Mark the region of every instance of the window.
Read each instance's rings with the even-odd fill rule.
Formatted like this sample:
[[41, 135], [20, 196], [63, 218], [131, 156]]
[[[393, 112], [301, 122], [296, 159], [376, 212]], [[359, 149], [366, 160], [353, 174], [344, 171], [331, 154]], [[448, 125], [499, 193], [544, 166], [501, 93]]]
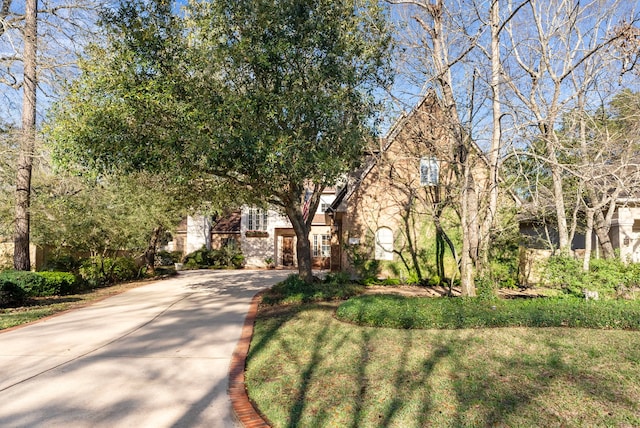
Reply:
[[388, 228], [384, 227], [377, 230], [375, 236], [375, 260], [393, 260], [393, 232]]
[[247, 230], [261, 230], [266, 231], [268, 222], [267, 219], [267, 211], [259, 208], [249, 208], [247, 220]]
[[439, 177], [439, 162], [435, 157], [431, 156], [429, 157], [423, 157], [420, 161], [420, 184], [423, 186], [437, 186]]
[[330, 257], [331, 253], [330, 242], [331, 238], [330, 235], [313, 235], [313, 245], [312, 250], [313, 257]]
[[221, 248], [226, 248], [230, 249], [234, 251], [238, 250], [238, 243], [237, 239], [233, 238], [223, 238], [222, 241]]
[[634, 219], [634, 222], [632, 228], [632, 232], [635, 233], [640, 233], [640, 219]]
[[319, 213], [325, 213], [329, 207], [330, 205], [329, 203], [321, 202], [320, 206]]

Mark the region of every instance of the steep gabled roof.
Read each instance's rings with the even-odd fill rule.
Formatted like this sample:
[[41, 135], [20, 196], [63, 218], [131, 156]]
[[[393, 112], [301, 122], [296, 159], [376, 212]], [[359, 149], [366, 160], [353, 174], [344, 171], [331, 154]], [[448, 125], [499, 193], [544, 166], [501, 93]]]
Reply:
[[348, 177], [347, 182], [338, 192], [335, 199], [328, 209], [331, 212], [337, 212], [342, 202], [349, 199], [355, 192], [363, 181], [371, 171], [378, 161], [378, 156], [387, 152], [396, 140], [402, 131], [423, 109], [424, 103], [438, 103], [439, 101], [435, 91], [429, 90], [417, 105], [408, 113], [402, 112], [387, 132], [385, 136], [380, 139], [380, 150], [373, 150], [366, 158], [362, 167], [352, 172]]

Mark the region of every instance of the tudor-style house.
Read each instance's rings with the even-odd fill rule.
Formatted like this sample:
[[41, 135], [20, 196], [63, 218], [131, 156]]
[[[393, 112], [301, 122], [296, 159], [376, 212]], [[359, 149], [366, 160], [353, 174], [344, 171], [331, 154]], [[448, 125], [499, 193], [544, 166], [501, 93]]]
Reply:
[[[313, 220], [310, 236], [313, 266], [334, 271], [353, 271], [353, 259], [350, 255], [355, 251], [368, 258], [384, 261], [396, 261], [407, 245], [407, 236], [416, 232], [407, 230], [406, 218], [407, 208], [420, 196], [423, 204], [441, 207], [446, 204], [456, 186], [454, 175], [449, 165], [455, 159], [454, 146], [447, 137], [442, 109], [435, 93], [430, 91], [411, 112], [400, 117], [384, 138], [376, 142], [376, 147], [366, 156], [360, 169], [349, 174], [344, 185], [326, 190]], [[237, 237], [248, 267], [264, 267], [271, 263], [279, 267], [296, 266], [296, 235], [287, 218], [276, 210], [245, 206], [239, 214], [239, 222], [228, 222], [229, 228], [222, 230], [214, 224], [212, 237], [222, 233]], [[223, 245], [221, 241], [211, 238], [215, 246]], [[484, 167], [483, 159], [478, 158], [479, 169]], [[199, 249], [203, 241], [198, 239]]]
[[[328, 222], [333, 230], [331, 271], [353, 270], [353, 253], [380, 261], [407, 261], [411, 252], [418, 253], [421, 249], [419, 239], [435, 241], [434, 231], [425, 236], [425, 223], [447, 225], [447, 215], [442, 213], [457, 202], [459, 187], [452, 166], [456, 159], [455, 144], [448, 138], [447, 123], [437, 95], [431, 90], [412, 111], [401, 116], [372, 153], [359, 171], [354, 171], [328, 210]], [[483, 185], [482, 178], [486, 179], [486, 162], [474, 145], [470, 160], [479, 187]]]

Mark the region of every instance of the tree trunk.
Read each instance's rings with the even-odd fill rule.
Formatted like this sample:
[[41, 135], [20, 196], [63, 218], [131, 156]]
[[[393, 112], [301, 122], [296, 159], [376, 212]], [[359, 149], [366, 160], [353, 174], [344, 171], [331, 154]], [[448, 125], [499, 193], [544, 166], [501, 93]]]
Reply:
[[291, 223], [296, 234], [296, 247], [299, 278], [308, 283], [313, 282], [312, 264], [311, 257], [311, 249], [309, 237], [311, 219], [313, 212], [308, 213], [310, 217], [306, 223], [301, 212], [293, 207], [285, 207], [286, 213]]
[[492, 127], [491, 146], [488, 155], [489, 166], [488, 183], [489, 200], [481, 226], [480, 237], [480, 243], [477, 266], [479, 275], [483, 276], [489, 259], [490, 237], [495, 225], [497, 216], [499, 184], [498, 175], [502, 141], [501, 124], [501, 96], [500, 86], [501, 80], [500, 29], [499, 2], [494, 0], [490, 7], [491, 43], [491, 86], [492, 97], [491, 101], [492, 107]]
[[436, 266], [437, 274], [439, 278], [439, 283], [443, 283], [445, 276], [444, 264], [445, 244], [443, 236], [443, 230], [436, 228], [436, 252], [435, 256], [436, 260]]
[[594, 230], [599, 241], [601, 247], [603, 251], [603, 257], [606, 259], [611, 259], [615, 258], [615, 251], [609, 236], [610, 224], [606, 220], [601, 210], [597, 210], [595, 214]]
[[[603, 213], [602, 208], [596, 207], [592, 219], [592, 227], [597, 236], [605, 259], [611, 259], [615, 258], [615, 251], [609, 236], [609, 232], [611, 225], [612, 209], [615, 209], [616, 200], [619, 194], [619, 189], [616, 189], [612, 194], [607, 196], [611, 201], [608, 207], [608, 211], [610, 211], [606, 217]], [[597, 202], [597, 192], [591, 183], [587, 182], [585, 184], [589, 197], [593, 204]]]
[[33, 157], [35, 145], [36, 110], [36, 94], [37, 86], [36, 63], [37, 23], [37, 0], [27, 0], [25, 7], [24, 46], [24, 69], [22, 125], [21, 145], [17, 171], [14, 246], [14, 269], [19, 270], [31, 270], [31, 263], [29, 251], [30, 235], [30, 198]]
[[[449, 63], [447, 45], [444, 38], [443, 23], [444, 6], [442, 0], [437, 0], [435, 4], [424, 7], [433, 19], [433, 26], [429, 30], [433, 45], [433, 51], [434, 63], [438, 77], [437, 80], [442, 91], [442, 96], [445, 112], [448, 116], [450, 121], [448, 125], [456, 146], [458, 162], [455, 174], [461, 186], [461, 220], [463, 245], [460, 263], [462, 294], [466, 296], [475, 296], [474, 267], [474, 261], [471, 255], [473, 251], [477, 252], [478, 238], [476, 230], [472, 236], [473, 223], [478, 221], [470, 217], [470, 205], [473, 198], [470, 198], [470, 181], [468, 139], [469, 137], [464, 130], [457, 111], [457, 106], [452, 87], [452, 71]], [[477, 214], [477, 206], [472, 211]]]
[[585, 252], [583, 262], [583, 271], [589, 271], [592, 246], [592, 239], [594, 220], [594, 210], [590, 208], [587, 208], [586, 216], [586, 220], [585, 243]]
[[149, 243], [144, 255], [146, 264], [147, 270], [155, 274], [155, 257], [156, 253], [157, 245], [160, 239], [161, 234], [164, 232], [164, 228], [161, 226], [157, 226], [154, 230], [149, 241]]
[[566, 210], [564, 200], [564, 196], [562, 172], [556, 157], [556, 145], [552, 143], [549, 146], [550, 167], [552, 178], [557, 220], [559, 245], [559, 251], [561, 255], [568, 255], [570, 251], [569, 233], [566, 214]]
[[477, 248], [477, 241], [474, 240], [473, 233], [473, 224], [470, 220], [471, 216], [470, 210], [469, 191], [467, 183], [463, 183], [461, 202], [462, 247], [460, 264], [461, 284], [461, 292], [462, 296], [476, 296], [475, 283], [475, 262], [472, 255]]

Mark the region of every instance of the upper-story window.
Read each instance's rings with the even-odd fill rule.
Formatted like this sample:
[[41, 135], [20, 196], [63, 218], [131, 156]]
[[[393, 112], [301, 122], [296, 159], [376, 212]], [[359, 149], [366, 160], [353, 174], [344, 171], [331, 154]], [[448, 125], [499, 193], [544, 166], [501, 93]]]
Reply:
[[325, 213], [331, 204], [330, 203], [322, 202], [321, 202], [319, 210], [319, 213]]
[[439, 162], [436, 157], [432, 156], [421, 158], [420, 163], [420, 184], [423, 186], [437, 186], [439, 177]]
[[268, 219], [267, 210], [259, 208], [249, 208], [247, 219], [247, 230], [267, 230], [268, 223]]

